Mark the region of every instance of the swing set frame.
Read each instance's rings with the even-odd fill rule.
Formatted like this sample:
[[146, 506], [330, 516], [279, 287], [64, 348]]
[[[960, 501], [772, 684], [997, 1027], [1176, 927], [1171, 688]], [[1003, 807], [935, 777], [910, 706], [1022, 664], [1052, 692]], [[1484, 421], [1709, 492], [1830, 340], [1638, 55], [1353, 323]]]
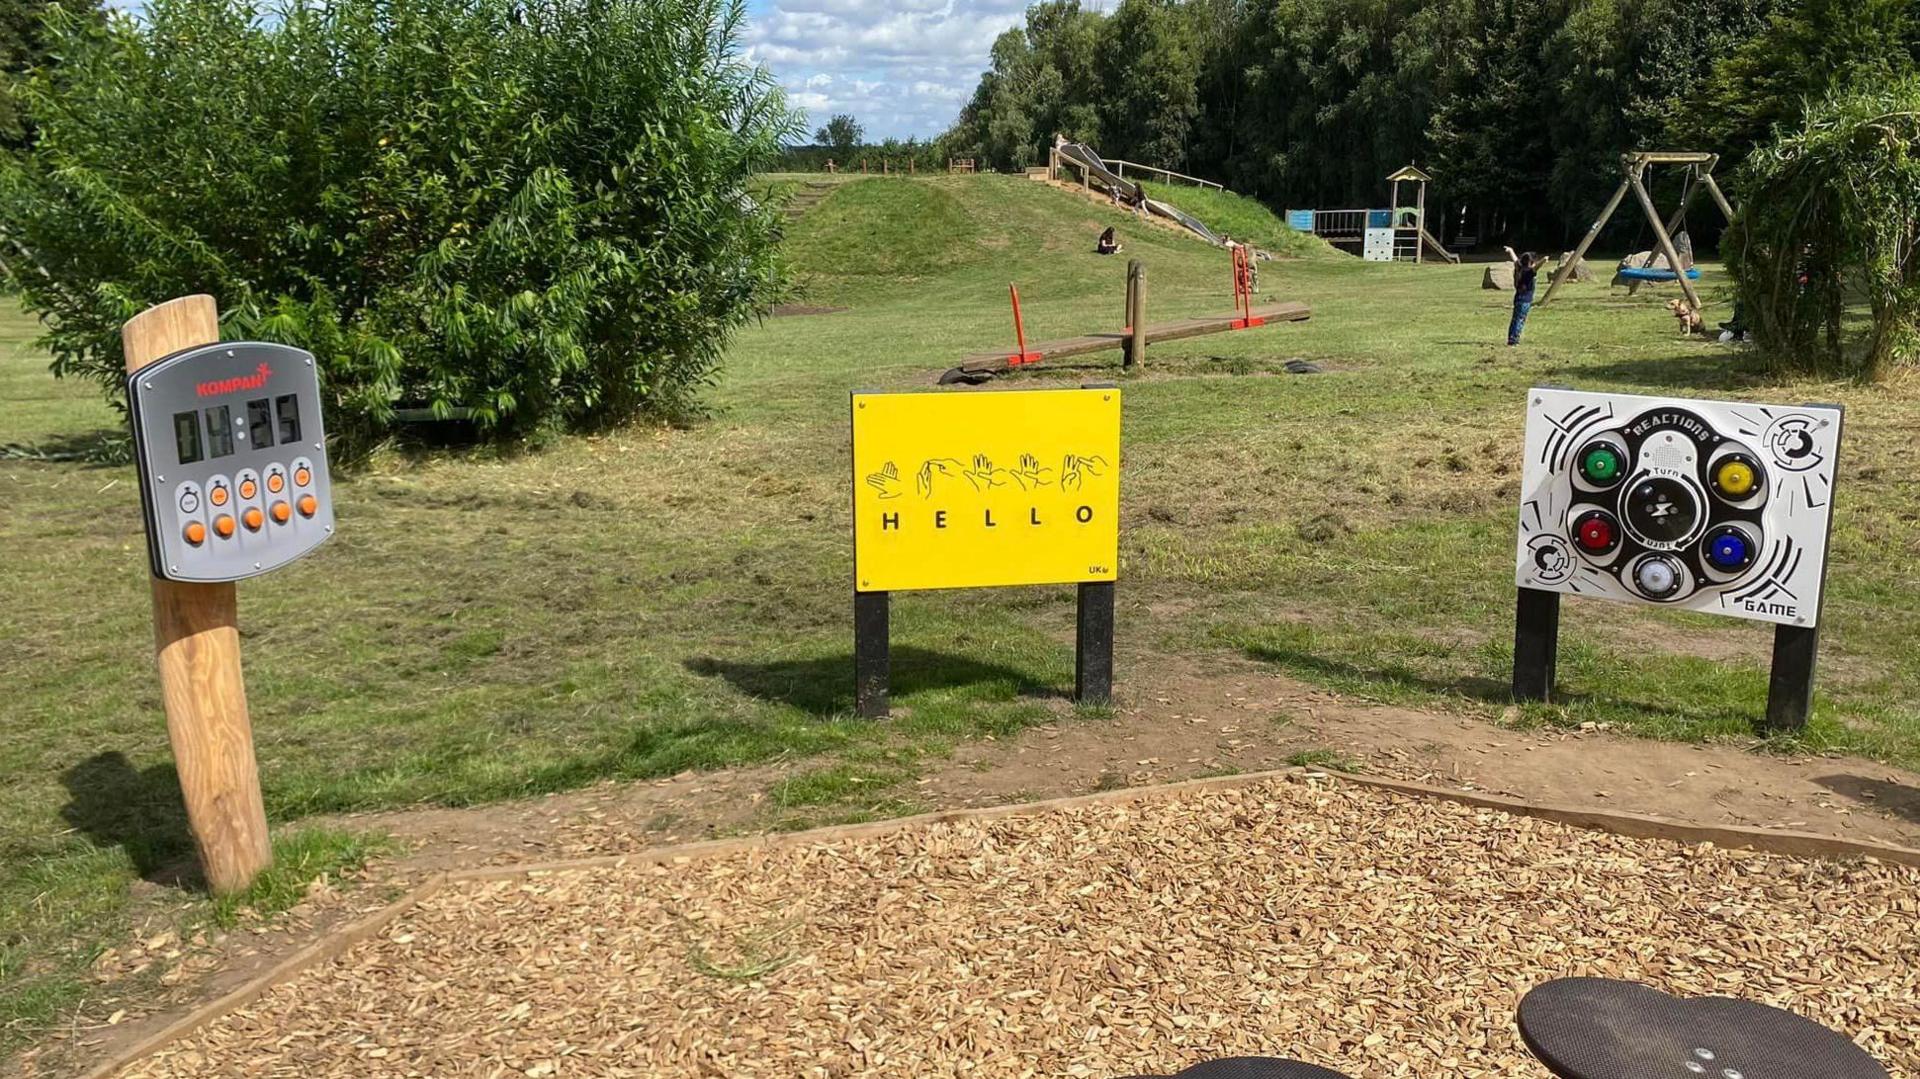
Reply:
[[[1655, 235], [1659, 253], [1665, 257], [1689, 303], [1696, 312], [1703, 308], [1698, 294], [1687, 276], [1672, 239], [1673, 232], [1681, 226], [1696, 188], [1704, 187], [1730, 224], [1735, 212], [1711, 174], [1720, 157], [1711, 153], [1675, 151], [1634, 151], [1620, 154], [1622, 181], [1573, 254], [1559, 266], [1540, 305], [1545, 305], [1571, 274], [1630, 191], [1634, 194]], [[1680, 205], [1664, 224], [1647, 186], [1646, 177], [1649, 166], [1656, 165], [1686, 165], [1690, 175]]]

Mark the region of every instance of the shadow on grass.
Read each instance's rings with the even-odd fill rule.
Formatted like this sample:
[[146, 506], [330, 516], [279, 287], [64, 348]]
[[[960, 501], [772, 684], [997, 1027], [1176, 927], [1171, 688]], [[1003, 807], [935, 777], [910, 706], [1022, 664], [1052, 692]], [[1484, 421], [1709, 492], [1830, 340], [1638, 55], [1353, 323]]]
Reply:
[[120, 467], [132, 462], [133, 453], [130, 435], [126, 428], [100, 428], [91, 432], [59, 434], [37, 443], [0, 445], [0, 458], [57, 463], [71, 463], [90, 468]]
[[[1279, 665], [1309, 680], [1334, 687], [1348, 687], [1363, 694], [1373, 690], [1386, 699], [1395, 699], [1395, 691], [1438, 698], [1467, 699], [1502, 708], [1515, 703], [1510, 682], [1471, 673], [1450, 678], [1434, 676], [1402, 663], [1366, 664], [1330, 658], [1305, 649], [1276, 643], [1246, 644], [1242, 649], [1250, 658]], [[1572, 717], [1622, 719], [1629, 716], [1660, 716], [1683, 725], [1683, 729], [1703, 732], [1727, 729], [1746, 729], [1751, 717], [1732, 705], [1723, 710], [1689, 707], [1677, 699], [1642, 699], [1632, 694], [1604, 694], [1568, 689], [1562, 681], [1554, 686], [1551, 705]]]
[[1814, 780], [1819, 785], [1862, 804], [1883, 810], [1910, 822], [1920, 823], [1920, 787], [1912, 786], [1846, 773], [1818, 777]]
[[1718, 391], [1763, 385], [1776, 379], [1752, 351], [1730, 347], [1707, 351], [1692, 351], [1663, 357], [1569, 365], [1565, 370], [1583, 380], [1622, 386]]
[[[783, 702], [818, 716], [845, 715], [854, 709], [854, 667], [851, 653], [830, 656], [756, 663], [695, 656], [684, 663], [690, 672], [704, 676], [719, 676], [748, 696]], [[894, 646], [890, 651], [890, 691], [895, 700], [924, 691], [970, 688], [996, 699], [1065, 696], [1061, 687], [1042, 684], [1013, 667], [911, 646]]]
[[137, 770], [122, 753], [115, 751], [95, 755], [68, 769], [61, 778], [70, 800], [61, 811], [62, 818], [99, 847], [121, 847], [141, 877], [154, 883], [198, 889], [203, 886], [193, 854], [192, 840], [175, 768], [168, 763]]

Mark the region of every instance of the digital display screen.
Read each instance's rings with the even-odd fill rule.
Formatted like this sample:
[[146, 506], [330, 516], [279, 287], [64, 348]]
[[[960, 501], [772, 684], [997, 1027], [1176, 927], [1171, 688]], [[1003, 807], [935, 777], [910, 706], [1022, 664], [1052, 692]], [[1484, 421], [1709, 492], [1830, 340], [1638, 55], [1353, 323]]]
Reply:
[[234, 451], [232, 419], [230, 406], [222, 405], [204, 410], [207, 439], [207, 458], [218, 458], [231, 455]]
[[279, 427], [279, 442], [284, 445], [298, 442], [301, 437], [301, 429], [297, 394], [284, 394], [276, 399]]
[[200, 461], [202, 457], [199, 433], [199, 414], [196, 410], [174, 414], [173, 421], [179, 464], [190, 464]]
[[269, 448], [273, 446], [274, 425], [272, 412], [269, 399], [264, 398], [247, 401], [248, 439], [253, 449]]

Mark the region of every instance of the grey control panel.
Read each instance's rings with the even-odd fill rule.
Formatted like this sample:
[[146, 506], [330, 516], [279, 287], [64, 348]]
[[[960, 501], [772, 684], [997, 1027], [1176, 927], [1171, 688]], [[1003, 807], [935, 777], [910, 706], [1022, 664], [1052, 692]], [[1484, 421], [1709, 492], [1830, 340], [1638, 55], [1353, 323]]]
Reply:
[[179, 581], [228, 582], [254, 577], [295, 560], [326, 541], [334, 525], [316, 366], [312, 354], [282, 344], [230, 342], [197, 347], [173, 354], [128, 376], [127, 388], [152, 570], [156, 576]]

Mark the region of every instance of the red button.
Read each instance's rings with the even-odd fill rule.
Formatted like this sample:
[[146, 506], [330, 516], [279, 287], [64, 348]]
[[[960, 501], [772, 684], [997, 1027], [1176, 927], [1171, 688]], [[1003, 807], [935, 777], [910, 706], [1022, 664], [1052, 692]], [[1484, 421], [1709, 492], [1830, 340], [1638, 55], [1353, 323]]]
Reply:
[[1591, 551], [1604, 551], [1614, 543], [1613, 527], [1606, 520], [1599, 518], [1592, 518], [1582, 523], [1579, 529], [1578, 538], [1581, 546]]

